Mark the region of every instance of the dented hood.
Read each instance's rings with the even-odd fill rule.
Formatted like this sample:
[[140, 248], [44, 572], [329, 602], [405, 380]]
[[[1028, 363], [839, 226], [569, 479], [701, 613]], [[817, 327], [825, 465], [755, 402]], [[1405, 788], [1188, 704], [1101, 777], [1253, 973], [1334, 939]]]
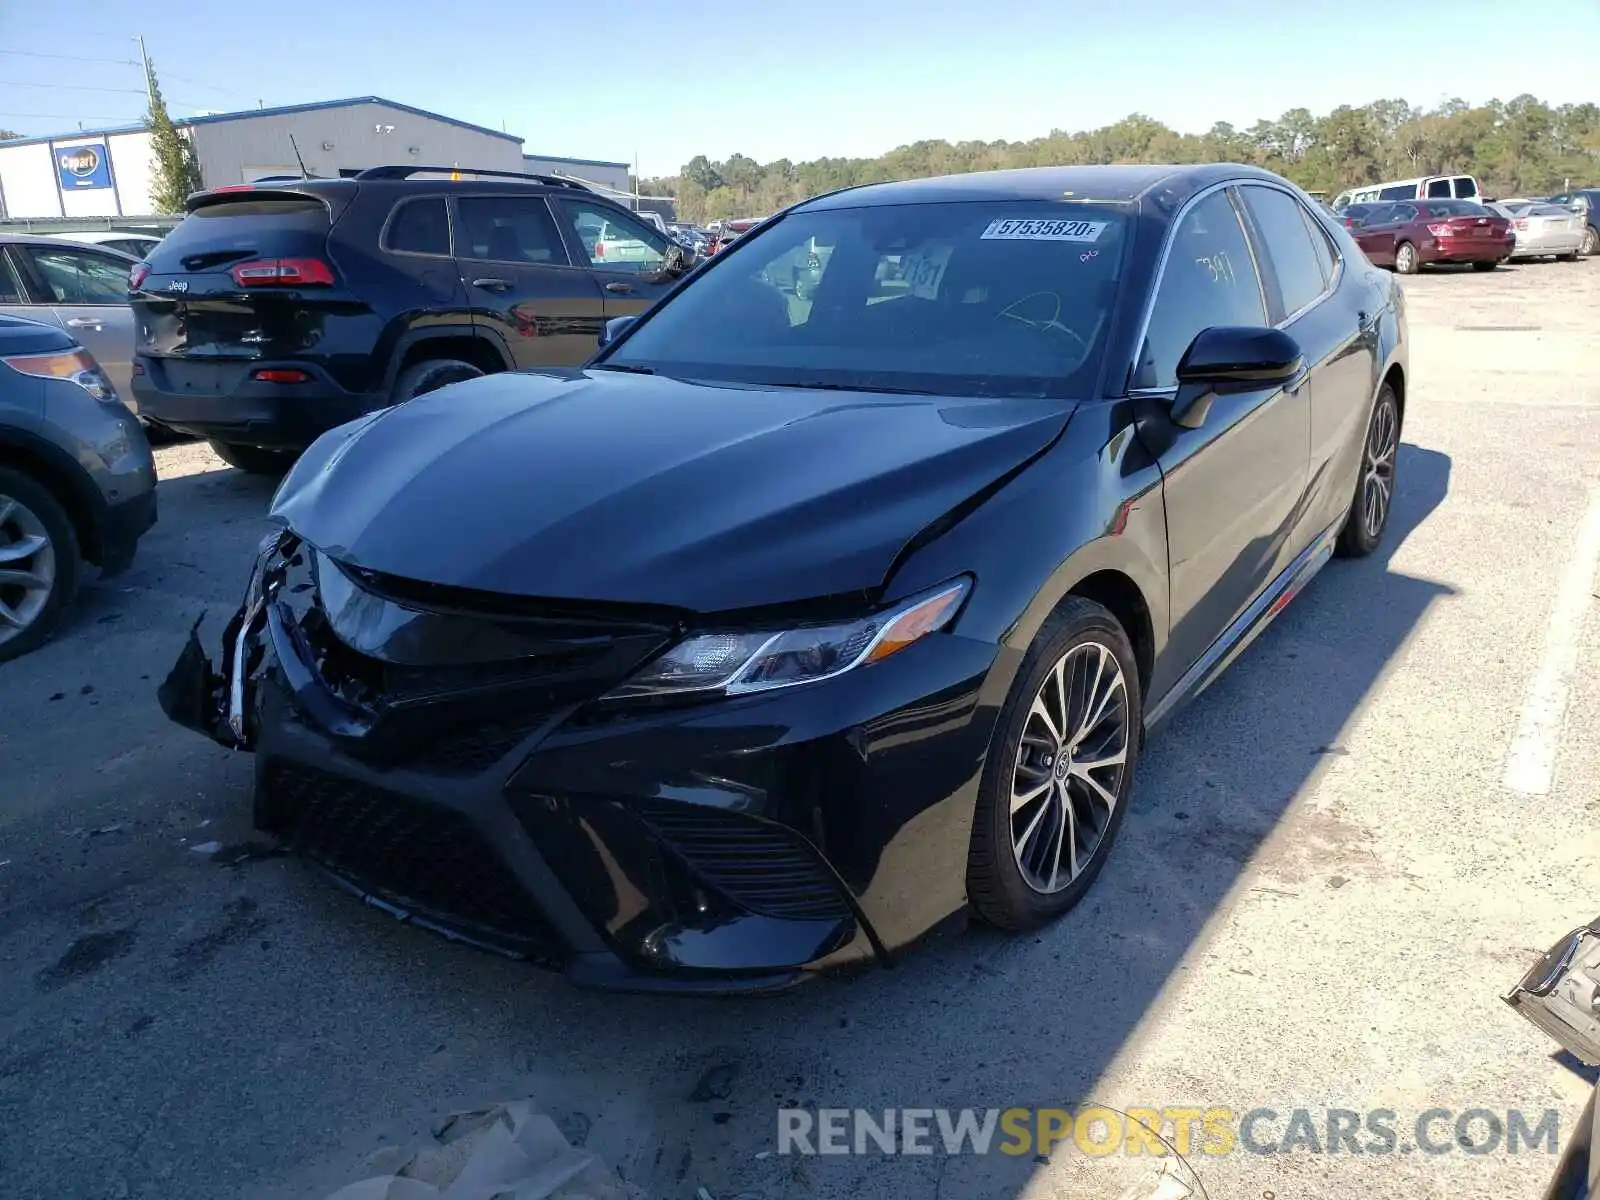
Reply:
[[332, 431], [308, 450], [278, 490], [273, 512], [332, 557], [359, 568], [431, 583], [525, 596], [669, 605], [706, 613], [877, 589], [908, 539], [1048, 446], [1065, 425], [1073, 405], [1059, 401], [968, 399], [698, 384], [616, 372], [573, 372], [558, 374], [501, 374], [454, 385]]

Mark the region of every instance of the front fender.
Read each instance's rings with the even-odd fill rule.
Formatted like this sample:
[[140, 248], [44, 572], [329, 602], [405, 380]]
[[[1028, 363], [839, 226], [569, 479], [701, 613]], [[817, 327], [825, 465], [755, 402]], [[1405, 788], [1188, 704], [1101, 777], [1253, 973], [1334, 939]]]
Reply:
[[1133, 583], [1148, 613], [1152, 655], [1159, 658], [1168, 634], [1167, 545], [1165, 512], [1159, 467], [1134, 434], [1135, 409], [1129, 401], [1105, 401], [1080, 406], [1054, 447], [958, 524], [907, 558], [890, 584], [890, 595], [907, 595], [965, 571], [974, 574], [978, 582], [957, 626], [962, 635], [995, 643], [1002, 649], [984, 699], [1000, 703], [1029, 646], [1062, 599], [1094, 574], [1114, 571]]

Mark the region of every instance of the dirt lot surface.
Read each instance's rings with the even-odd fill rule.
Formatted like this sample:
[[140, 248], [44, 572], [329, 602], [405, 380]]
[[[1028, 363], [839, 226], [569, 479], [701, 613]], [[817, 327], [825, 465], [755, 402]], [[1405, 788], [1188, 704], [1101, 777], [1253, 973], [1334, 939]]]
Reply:
[[[1549, 1153], [1450, 1146], [1455, 1113], [1559, 1110], [1565, 1139], [1587, 1085], [1497, 998], [1540, 949], [1600, 910], [1600, 629], [1593, 571], [1571, 565], [1600, 509], [1600, 260], [1408, 279], [1413, 367], [1394, 521], [1383, 554], [1328, 568], [1226, 676], [1150, 745], [1121, 842], [1090, 900], [1042, 935], [1013, 940], [974, 930], [925, 946], [896, 971], [821, 984], [761, 1003], [602, 997], [403, 927], [328, 887], [300, 862], [260, 853], [248, 823], [249, 764], [165, 723], [152, 694], [201, 609], [214, 637], [241, 590], [271, 485], [226, 469], [201, 446], [161, 448], [161, 519], [127, 575], [90, 589], [58, 641], [0, 673], [0, 1194], [19, 1200], [316, 1196], [362, 1174], [385, 1145], [415, 1140], [448, 1110], [528, 1095], [651, 1196], [870, 1197], [1114, 1197], [1123, 1156], [794, 1158], [773, 1155], [779, 1105], [973, 1107], [1068, 1103], [1275, 1110], [1252, 1131], [1257, 1145], [1284, 1141], [1295, 1108], [1307, 1109], [1322, 1151], [1190, 1153], [1211, 1197], [1493, 1199], [1534, 1194], [1554, 1164]], [[1393, 1153], [1328, 1152], [1327, 1109], [1395, 1111]], [[1432, 1107], [1451, 1114], [1429, 1128], [1446, 1152], [1414, 1150], [1414, 1120]]]

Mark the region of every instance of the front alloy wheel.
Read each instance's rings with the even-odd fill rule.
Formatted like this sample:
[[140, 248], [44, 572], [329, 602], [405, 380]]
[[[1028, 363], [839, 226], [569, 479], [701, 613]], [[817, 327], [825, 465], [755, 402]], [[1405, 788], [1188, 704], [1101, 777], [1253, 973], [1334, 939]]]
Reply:
[[1033, 640], [997, 721], [980, 788], [969, 857], [968, 894], [974, 910], [991, 923], [1011, 930], [1031, 927], [1065, 913], [1083, 896], [1104, 864], [1124, 814], [1137, 759], [1142, 714], [1140, 684], [1133, 651], [1125, 630], [1110, 611], [1088, 599], [1069, 595]]
[[1052, 894], [1072, 884], [1095, 854], [1116, 811], [1131, 740], [1126, 680], [1113, 652], [1101, 642], [1089, 641], [1076, 645], [1058, 661], [1040, 686], [1029, 711], [1016, 752], [1010, 804], [1013, 855], [1026, 884], [1041, 894]]
[[21, 656], [43, 643], [58, 624], [76, 588], [78, 573], [77, 542], [68, 516], [53, 494], [32, 478], [11, 470], [0, 469], [0, 662]]

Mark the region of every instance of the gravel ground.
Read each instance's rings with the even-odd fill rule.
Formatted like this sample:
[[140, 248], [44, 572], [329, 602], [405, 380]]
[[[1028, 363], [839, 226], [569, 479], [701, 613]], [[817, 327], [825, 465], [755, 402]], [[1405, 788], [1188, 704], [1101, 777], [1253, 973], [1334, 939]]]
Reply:
[[[1255, 1141], [1283, 1139], [1293, 1109], [1307, 1108], [1323, 1141], [1326, 1109], [1395, 1110], [1396, 1152], [1190, 1153], [1211, 1197], [1487, 1199], [1534, 1194], [1554, 1165], [1548, 1153], [1409, 1152], [1412, 1120], [1427, 1109], [1560, 1110], [1564, 1139], [1587, 1085], [1497, 999], [1540, 949], [1594, 913], [1600, 769], [1600, 618], [1548, 632], [1579, 531], [1600, 487], [1600, 260], [1409, 279], [1414, 368], [1392, 535], [1379, 557], [1331, 566], [1224, 678], [1151, 744], [1116, 854], [1088, 902], [1040, 936], [1011, 940], [975, 929], [924, 946], [899, 969], [750, 1003], [597, 996], [398, 925], [327, 887], [299, 862], [260, 853], [248, 824], [248, 763], [165, 723], [152, 693], [201, 609], [214, 636], [241, 589], [271, 486], [227, 469], [201, 445], [162, 447], [161, 518], [130, 573], [87, 591], [68, 630], [48, 648], [2, 669], [0, 739], [0, 1193], [17, 1199], [316, 1197], [422, 1135], [442, 1112], [527, 1095], [654, 1197], [780, 1197], [1113, 1197], [1128, 1160], [1056, 1156], [794, 1158], [772, 1155], [779, 1105], [977, 1107], [1098, 1101], [1112, 1106], [1273, 1108]], [[1570, 668], [1570, 696], [1551, 789], [1530, 795], [1504, 787], [1507, 756], [1548, 657]], [[720, 1099], [689, 1101], [706, 1075]]]

